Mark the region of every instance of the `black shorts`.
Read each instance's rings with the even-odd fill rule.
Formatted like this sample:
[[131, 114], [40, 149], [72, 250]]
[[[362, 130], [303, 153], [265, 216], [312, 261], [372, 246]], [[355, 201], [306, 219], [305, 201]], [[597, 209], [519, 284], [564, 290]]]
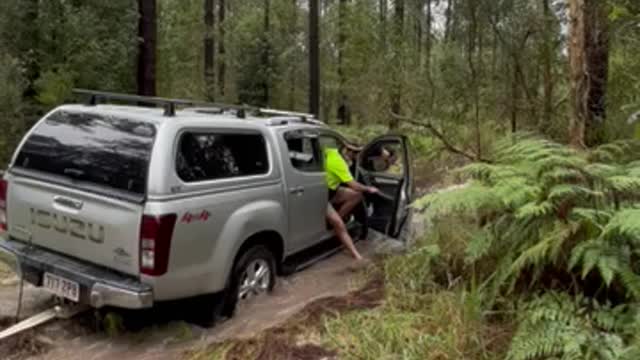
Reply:
[[336, 196], [337, 192], [337, 187], [336, 190], [329, 189], [328, 198], [329, 201], [332, 201], [335, 196]]

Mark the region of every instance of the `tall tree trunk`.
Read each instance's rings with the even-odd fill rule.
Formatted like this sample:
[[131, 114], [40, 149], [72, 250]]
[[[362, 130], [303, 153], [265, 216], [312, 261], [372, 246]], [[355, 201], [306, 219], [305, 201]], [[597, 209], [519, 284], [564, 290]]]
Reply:
[[569, 4], [570, 26], [570, 42], [569, 46], [571, 83], [571, 101], [572, 113], [569, 130], [569, 136], [570, 144], [578, 149], [596, 145], [602, 142], [604, 137], [603, 130], [606, 117], [606, 108], [605, 104], [608, 67], [608, 32], [607, 5], [597, 0], [571, 0]]
[[433, 22], [432, 15], [432, 0], [426, 0], [426, 16], [425, 37], [426, 41], [425, 48], [425, 68], [427, 72], [427, 76], [431, 77], [431, 72], [432, 42], [432, 26]]
[[[395, 0], [394, 19], [394, 38], [395, 47], [393, 50], [393, 59], [391, 73], [392, 71], [391, 100], [391, 113], [397, 115], [401, 115], [402, 89], [402, 84], [401, 77], [404, 67], [404, 59], [402, 54], [403, 50], [404, 36], [404, 25], [405, 5], [404, 0]], [[390, 121], [389, 126], [392, 129], [396, 129], [399, 125], [397, 116], [393, 116]]]
[[262, 85], [263, 89], [263, 106], [269, 106], [271, 101], [271, 74], [270, 76], [272, 66], [271, 61], [271, 40], [270, 36], [271, 24], [271, 0], [264, 0], [264, 17], [263, 40], [262, 59], [262, 63], [266, 71], [263, 72], [264, 80]]
[[219, 0], [219, 20], [218, 24], [219, 30], [218, 53], [219, 53], [218, 68], [218, 87], [220, 96], [223, 97], [225, 96], [226, 88], [226, 59], [225, 36], [226, 28], [225, 30], [226, 7], [226, 0]]
[[205, 22], [204, 56], [204, 73], [206, 98], [210, 101], [215, 101], [215, 9], [215, 0], [205, 0], [204, 4]]
[[606, 141], [605, 136], [605, 122], [607, 117], [606, 108], [606, 100], [609, 66], [609, 6], [606, 1], [600, 0], [588, 0], [587, 14], [586, 41], [586, 59], [589, 84], [587, 99], [587, 107], [589, 114], [586, 124], [585, 133], [585, 137], [586, 145], [590, 147], [599, 145]]
[[[296, 109], [296, 93], [297, 73], [296, 68], [293, 68], [290, 73], [291, 77], [289, 87], [289, 109], [292, 110]], [[298, 0], [291, 0], [292, 11], [290, 31], [292, 35], [292, 40], [294, 40], [298, 37], [296, 37], [298, 29], [297, 27], [298, 23]], [[295, 55], [293, 58], [292, 65], [297, 64], [297, 58]]]
[[338, 29], [338, 40], [337, 44], [338, 50], [338, 76], [339, 80], [338, 99], [337, 118], [339, 123], [347, 125], [351, 123], [351, 112], [346, 91], [347, 76], [344, 68], [345, 50], [347, 37], [346, 32], [346, 27], [347, 23], [346, 18], [347, 4], [347, 0], [339, 0]]
[[37, 92], [34, 85], [39, 76], [40, 70], [38, 59], [32, 55], [33, 49], [38, 48], [38, 44], [40, 40], [39, 30], [37, 25], [39, 16], [39, 0], [29, 0], [24, 4], [25, 10], [21, 17], [21, 21], [29, 25], [25, 31], [18, 34], [18, 42], [22, 60], [25, 65], [25, 78], [27, 82], [24, 96], [30, 98], [34, 97]]
[[542, 0], [543, 12], [544, 20], [543, 39], [543, 85], [544, 90], [543, 109], [543, 118], [540, 129], [543, 133], [548, 130], [552, 122], [553, 104], [553, 96], [554, 86], [552, 70], [553, 54], [554, 49], [553, 42], [552, 26], [553, 22], [550, 7], [550, 0]]
[[478, 5], [474, 0], [469, 3], [469, 19], [470, 23], [468, 29], [467, 59], [469, 67], [471, 78], [470, 80], [473, 93], [474, 108], [475, 138], [476, 153], [478, 158], [482, 158], [481, 128], [480, 123], [480, 99], [478, 79], [479, 78], [477, 65], [478, 67], [477, 59], [479, 59], [479, 53], [478, 49], [479, 45], [478, 22]]
[[518, 108], [520, 97], [518, 82], [518, 77], [517, 66], [514, 60], [513, 67], [511, 83], [511, 132], [516, 133], [518, 129], [517, 123], [518, 117]]
[[381, 48], [386, 50], [387, 42], [387, 16], [388, 4], [387, 0], [379, 0], [379, 17]]
[[309, 93], [309, 112], [319, 117], [320, 107], [320, 75], [319, 42], [320, 38], [319, 19], [319, 7], [318, 0], [310, 0], [309, 7], [309, 72], [310, 76]]
[[156, 96], [156, 45], [157, 35], [156, 12], [156, 0], [138, 0], [139, 12], [139, 27], [138, 34], [141, 41], [139, 47], [137, 77], [138, 94], [146, 96]]
[[451, 39], [452, 30], [453, 22], [453, 2], [456, 0], [447, 0], [447, 7], [445, 11], [445, 31], [444, 38], [446, 42], [450, 41]]

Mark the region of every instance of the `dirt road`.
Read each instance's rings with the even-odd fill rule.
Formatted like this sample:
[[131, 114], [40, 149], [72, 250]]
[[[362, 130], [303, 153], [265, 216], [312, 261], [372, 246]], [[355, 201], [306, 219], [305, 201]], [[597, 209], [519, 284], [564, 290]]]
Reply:
[[[186, 351], [201, 348], [211, 343], [228, 339], [249, 338], [264, 330], [282, 323], [312, 302], [325, 297], [344, 296], [361, 285], [362, 279], [350, 269], [351, 259], [343, 253], [339, 253], [305, 270], [280, 280], [273, 294], [259, 302], [243, 306], [234, 318], [211, 329], [202, 328], [182, 321], [172, 313], [120, 314], [124, 316], [141, 316], [138, 329], [124, 331], [110, 337], [103, 331], [97, 331], [94, 327], [93, 314], [89, 313], [72, 320], [58, 321], [40, 328], [17, 339], [11, 339], [0, 345], [0, 358], [13, 360], [27, 358], [96, 360], [105, 359], [181, 359]], [[26, 287], [22, 314], [29, 315], [50, 306], [50, 297], [38, 289]], [[15, 315], [17, 292], [17, 286], [11, 283], [7, 286], [0, 287], [0, 320]], [[358, 246], [364, 254], [371, 256], [382, 247], [388, 247], [390, 243], [379, 240], [362, 242]]]

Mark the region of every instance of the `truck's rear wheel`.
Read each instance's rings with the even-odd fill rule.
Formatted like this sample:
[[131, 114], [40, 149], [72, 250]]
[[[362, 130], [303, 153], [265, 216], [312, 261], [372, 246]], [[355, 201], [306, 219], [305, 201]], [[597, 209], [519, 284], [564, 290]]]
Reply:
[[241, 304], [272, 291], [275, 285], [276, 279], [276, 267], [274, 255], [268, 248], [262, 245], [256, 245], [243, 253], [237, 260], [231, 275], [230, 285], [227, 291], [227, 298], [225, 302], [224, 315], [229, 316], [233, 315], [238, 304]]
[[255, 245], [242, 253], [235, 263], [228, 282], [228, 286], [223, 292], [202, 298], [206, 316], [200, 316], [196, 322], [204, 326], [213, 326], [222, 319], [232, 317], [238, 305], [265, 294], [273, 290], [276, 280], [276, 267], [275, 258], [272, 252], [266, 247], [262, 245]]

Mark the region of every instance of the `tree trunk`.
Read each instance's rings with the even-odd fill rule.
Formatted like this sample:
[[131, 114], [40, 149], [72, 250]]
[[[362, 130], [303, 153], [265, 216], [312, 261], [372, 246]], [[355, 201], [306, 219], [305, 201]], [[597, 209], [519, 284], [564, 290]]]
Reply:
[[[289, 87], [289, 109], [292, 110], [296, 109], [296, 94], [297, 76], [297, 72], [295, 68], [293, 68], [290, 73], [291, 77]], [[290, 33], [292, 34], [292, 39], [296, 39], [298, 28], [297, 29], [298, 21], [298, 0], [291, 0], [292, 12], [292, 17], [290, 29]], [[294, 57], [291, 65], [294, 66], [297, 62], [297, 57]]]
[[587, 99], [587, 105], [588, 115], [585, 130], [585, 140], [588, 147], [600, 145], [606, 141], [605, 127], [606, 117], [606, 99], [608, 79], [609, 63], [609, 7], [606, 1], [600, 0], [588, 0], [589, 5], [587, 9], [587, 22], [588, 26], [585, 28], [586, 36], [586, 60], [589, 84]]
[[426, 18], [425, 37], [426, 41], [425, 50], [426, 54], [425, 55], [425, 68], [427, 72], [427, 76], [431, 77], [431, 70], [432, 44], [432, 25], [433, 21], [432, 16], [432, 0], [426, 0], [426, 5], [427, 9]]
[[338, 29], [338, 40], [337, 44], [338, 50], [338, 60], [337, 69], [339, 81], [337, 119], [340, 124], [349, 125], [351, 122], [351, 113], [346, 90], [347, 76], [344, 67], [345, 49], [347, 37], [346, 32], [346, 22], [347, 0], [339, 0]]
[[386, 49], [387, 41], [387, 13], [388, 5], [387, 0], [379, 0], [379, 19], [381, 47], [382, 49]]
[[453, 23], [453, 4], [454, 0], [447, 0], [447, 7], [445, 11], [445, 31], [444, 38], [446, 42], [450, 41], [451, 40], [451, 36]]
[[543, 119], [540, 128], [541, 132], [546, 132], [549, 128], [552, 122], [553, 104], [553, 95], [554, 87], [552, 69], [552, 61], [554, 48], [553, 43], [552, 25], [553, 23], [549, 0], [542, 0], [544, 21], [543, 38], [543, 80], [544, 88], [543, 111]]
[[572, 112], [569, 130], [569, 140], [571, 145], [577, 148], [583, 148], [601, 143], [604, 139], [603, 129], [606, 116], [606, 108], [605, 104], [608, 67], [608, 32], [607, 5], [597, 0], [571, 0], [569, 5], [570, 25], [570, 40], [569, 44], [571, 85], [571, 104]]
[[476, 2], [469, 2], [469, 18], [470, 22], [468, 30], [467, 59], [471, 76], [470, 85], [472, 87], [474, 104], [475, 139], [476, 153], [478, 157], [482, 157], [482, 151], [480, 117], [480, 97], [478, 80], [479, 76], [476, 61], [480, 54], [478, 50], [478, 17], [477, 8], [478, 6]]
[[26, 5], [26, 9], [23, 18], [24, 23], [29, 24], [28, 29], [25, 33], [18, 34], [19, 44], [21, 45], [19, 48], [22, 55], [22, 60], [25, 65], [25, 78], [27, 82], [24, 94], [25, 97], [31, 98], [35, 96], [37, 92], [34, 85], [40, 74], [40, 68], [39, 63], [35, 57], [31, 54], [33, 49], [37, 49], [40, 37], [37, 25], [39, 16], [39, 0], [29, 0]]
[[[403, 65], [404, 61], [402, 53], [404, 40], [404, 14], [405, 16], [404, 0], [395, 0], [394, 19], [394, 27], [395, 47], [393, 50], [392, 74], [391, 99], [391, 113], [397, 115], [401, 115], [402, 87], [401, 77], [404, 66]], [[390, 129], [395, 129], [399, 126], [398, 118], [393, 116], [390, 121], [389, 125]]]
[[156, 0], [138, 0], [139, 12], [139, 38], [141, 39], [139, 47], [137, 79], [138, 94], [146, 96], [156, 96], [156, 45], [157, 35], [156, 12]]
[[214, 0], [205, 0], [205, 28], [204, 51], [204, 73], [206, 98], [210, 101], [215, 101], [215, 9], [214, 11], [215, 5]]
[[262, 65], [264, 66], [263, 75], [264, 76], [262, 84], [262, 106], [269, 106], [271, 102], [271, 39], [270, 35], [271, 31], [271, 0], [264, 0], [264, 23], [262, 39]]
[[320, 74], [319, 43], [320, 39], [319, 18], [319, 7], [318, 0], [310, 0], [309, 9], [309, 72], [310, 76], [309, 101], [309, 112], [319, 117], [320, 107]]
[[218, 87], [220, 96], [223, 97], [225, 96], [226, 88], [226, 61], [225, 57], [226, 53], [225, 42], [225, 24], [224, 24], [226, 16], [226, 0], [219, 0], [219, 20], [218, 25], [219, 29], [218, 54], [219, 52], [218, 69]]

